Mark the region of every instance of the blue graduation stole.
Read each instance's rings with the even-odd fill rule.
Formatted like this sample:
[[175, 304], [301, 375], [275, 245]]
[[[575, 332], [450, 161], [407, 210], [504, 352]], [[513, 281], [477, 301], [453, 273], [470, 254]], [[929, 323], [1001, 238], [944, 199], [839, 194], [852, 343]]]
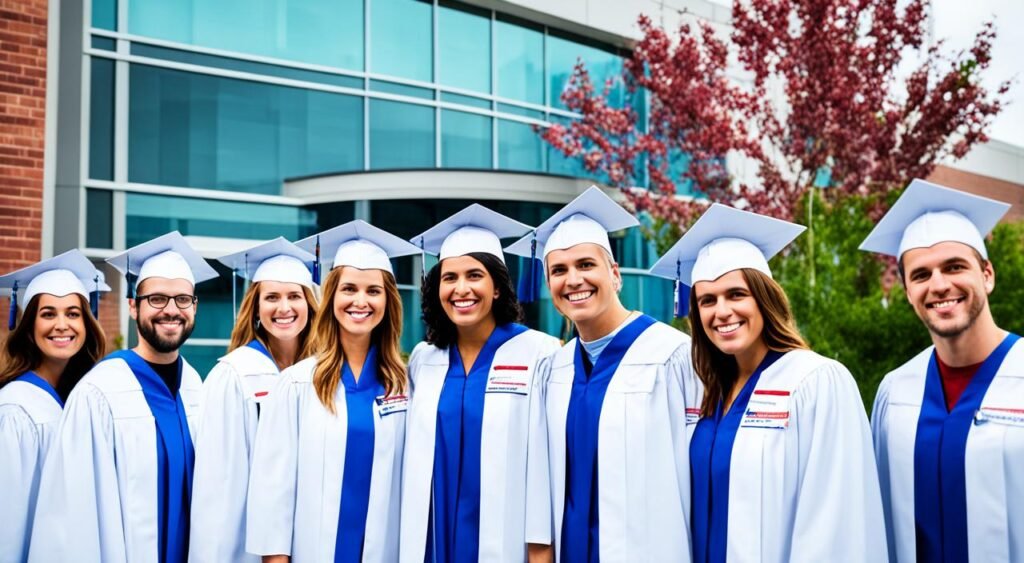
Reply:
[[62, 400], [53, 387], [45, 380], [33, 372], [29, 371], [15, 378], [16, 381], [22, 381], [33, 385], [45, 391], [63, 408], [64, 404]]
[[[194, 448], [186, 418], [186, 412], [179, 394], [171, 392], [164, 382], [148, 363], [132, 350], [120, 350], [109, 355], [101, 361], [120, 359], [126, 362], [140, 383], [145, 399], [155, 419], [158, 475], [157, 484], [159, 539], [160, 550], [159, 561], [168, 563], [183, 562], [187, 559], [189, 536], [189, 510], [194, 462]], [[180, 355], [177, 362], [180, 387], [183, 362]]]
[[989, 387], [1009, 351], [1020, 337], [1012, 333], [1007, 335], [1001, 343], [980, 366], [952, 410], [948, 412], [935, 352], [931, 356], [926, 377], [924, 394], [916, 432], [914, 456], [914, 487], [917, 560], [923, 562], [962, 562], [968, 560], [968, 539], [965, 458], [967, 438], [976, 414]]
[[246, 346], [259, 352], [265, 356], [276, 366], [276, 362], [271, 354], [263, 344], [257, 339], [252, 339]]
[[691, 523], [694, 559], [694, 563], [722, 563], [726, 562], [728, 527], [729, 490], [731, 456], [736, 435], [750, 399], [762, 373], [784, 355], [780, 352], [769, 351], [743, 387], [727, 413], [723, 413], [723, 402], [717, 404], [714, 416], [702, 418], [698, 423], [691, 438], [690, 449], [692, 508]]
[[360, 377], [357, 382], [347, 361], [343, 363], [340, 377], [345, 390], [345, 399], [347, 412], [346, 431], [346, 443], [342, 487], [335, 547], [334, 562], [339, 563], [359, 563], [362, 559], [369, 500], [374, 452], [375, 433], [373, 404], [378, 397], [384, 395], [384, 388], [377, 376], [377, 347], [371, 347], [365, 359]]
[[495, 327], [467, 374], [456, 343], [449, 346], [449, 366], [438, 403], [433, 474], [432, 508], [427, 537], [426, 560], [439, 563], [458, 562], [474, 562], [478, 560], [479, 537], [480, 476], [482, 428], [485, 394], [489, 371], [497, 350], [510, 339], [528, 330], [525, 326], [513, 323]]
[[597, 459], [599, 422], [603, 401], [608, 387], [623, 358], [637, 338], [656, 321], [647, 315], [640, 315], [617, 333], [599, 356], [591, 369], [581, 342], [577, 341], [574, 359], [574, 376], [566, 420], [566, 473], [564, 513], [561, 534], [561, 560], [572, 563], [599, 560], [598, 467]]

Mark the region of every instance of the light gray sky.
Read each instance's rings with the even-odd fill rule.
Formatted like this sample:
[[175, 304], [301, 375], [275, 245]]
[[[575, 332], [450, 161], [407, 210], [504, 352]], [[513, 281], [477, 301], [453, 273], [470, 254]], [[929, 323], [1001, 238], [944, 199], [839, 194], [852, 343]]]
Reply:
[[992, 61], [985, 84], [992, 90], [1001, 82], [1015, 76], [1017, 77], [1007, 97], [1010, 102], [995, 120], [989, 132], [990, 137], [1024, 147], [1024, 34], [1020, 31], [1024, 23], [1024, 0], [933, 0], [934, 37], [946, 39], [946, 53], [969, 48], [976, 33], [985, 21], [995, 20], [997, 36], [992, 55]]

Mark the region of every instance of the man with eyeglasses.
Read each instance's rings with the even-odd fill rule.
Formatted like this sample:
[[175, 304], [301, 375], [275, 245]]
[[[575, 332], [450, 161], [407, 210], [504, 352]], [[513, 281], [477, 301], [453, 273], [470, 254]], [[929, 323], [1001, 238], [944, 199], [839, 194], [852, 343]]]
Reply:
[[138, 561], [185, 562], [188, 553], [189, 513], [194, 452], [192, 438], [198, 418], [201, 378], [178, 352], [193, 331], [197, 306], [194, 284], [217, 277], [217, 272], [198, 255], [177, 231], [135, 247], [107, 261], [127, 277], [129, 312], [137, 324], [138, 344], [133, 349], [117, 351], [103, 359], [79, 381], [69, 398], [40, 481], [39, 500], [29, 550], [29, 561]]

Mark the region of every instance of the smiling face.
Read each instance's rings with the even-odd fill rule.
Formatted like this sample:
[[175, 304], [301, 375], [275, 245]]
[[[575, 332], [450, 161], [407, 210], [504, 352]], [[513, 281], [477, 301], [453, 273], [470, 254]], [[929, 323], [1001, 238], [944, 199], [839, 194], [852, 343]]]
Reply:
[[343, 336], [369, 336], [385, 316], [387, 299], [384, 284], [383, 271], [375, 269], [362, 270], [344, 265], [333, 299], [333, 313], [340, 326]]
[[162, 310], [154, 307], [146, 300], [130, 300], [130, 314], [136, 321], [141, 340], [158, 353], [165, 354], [176, 352], [190, 336], [193, 330], [198, 302], [182, 309], [175, 304], [173, 297], [179, 295], [194, 295], [194, 287], [189, 281], [179, 278], [173, 279], [153, 277], [142, 281], [137, 288], [137, 295], [164, 295], [172, 298]]
[[493, 279], [482, 262], [469, 255], [445, 258], [440, 265], [439, 298], [443, 309], [448, 317], [456, 326], [461, 328], [477, 326], [493, 320], [492, 307], [498, 296]]
[[83, 347], [86, 337], [86, 329], [83, 316], [82, 301], [78, 294], [72, 294], [60, 297], [48, 294], [40, 294], [33, 329], [33, 340], [44, 357], [61, 362], [66, 362], [76, 354]]
[[907, 297], [915, 312], [932, 334], [944, 338], [952, 338], [958, 336], [973, 326], [978, 318], [988, 307], [987, 296], [994, 288], [995, 273], [989, 261], [981, 262], [973, 248], [958, 242], [943, 242], [927, 248], [919, 248], [906, 251], [901, 258]]
[[260, 282], [258, 308], [258, 316], [260, 324], [271, 338], [282, 341], [289, 341], [299, 336], [308, 323], [309, 309], [302, 286], [296, 283], [288, 283], [265, 280]]
[[597, 244], [583, 243], [567, 249], [551, 251], [545, 258], [547, 279], [553, 303], [560, 313], [578, 325], [588, 323], [600, 318], [607, 312], [619, 306], [618, 290], [622, 283], [618, 267], [604, 249]]
[[696, 283], [693, 288], [703, 330], [715, 347], [725, 354], [736, 356], [749, 354], [758, 350], [767, 348], [763, 340], [764, 318], [741, 270], [735, 270], [725, 274], [713, 281], [701, 281]]

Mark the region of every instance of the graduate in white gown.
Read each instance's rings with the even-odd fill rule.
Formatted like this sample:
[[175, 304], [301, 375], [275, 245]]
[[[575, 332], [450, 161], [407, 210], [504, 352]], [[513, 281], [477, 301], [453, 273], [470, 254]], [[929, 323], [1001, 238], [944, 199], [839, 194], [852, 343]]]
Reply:
[[[0, 527], [0, 561], [21, 562], [27, 559], [40, 477], [47, 449], [60, 417], [67, 396], [81, 378], [105, 353], [105, 336], [90, 309], [90, 294], [98, 299], [100, 291], [110, 291], [91, 262], [76, 249], [0, 277], [0, 287], [11, 289], [9, 333], [0, 357], [0, 504], [5, 512], [4, 525]], [[22, 312], [19, 322], [16, 317], [20, 304]], [[19, 287], [24, 294], [18, 302]]]
[[541, 430], [529, 438], [526, 542], [530, 543], [531, 560], [549, 558], [568, 563], [595, 561], [613, 562], [640, 561], [681, 562], [690, 561], [688, 435], [692, 427], [688, 409], [695, 408], [701, 391], [692, 374], [688, 336], [642, 313], [625, 310], [618, 297], [623, 281], [612, 253], [608, 233], [637, 225], [637, 220], [597, 188], [593, 186], [507, 250], [518, 255], [542, 257], [553, 305], [574, 323], [579, 335], [562, 347], [538, 369], [542, 383], [537, 414], [544, 419], [533, 427]]
[[500, 238], [524, 235], [529, 227], [475, 203], [411, 240], [426, 252], [439, 255], [439, 261], [425, 277], [422, 291], [423, 317], [427, 327], [426, 341], [417, 346], [410, 359], [409, 374], [414, 396], [409, 414], [402, 507], [401, 560], [408, 562], [520, 562], [526, 560], [525, 527], [527, 442], [530, 426], [540, 420], [535, 410], [536, 369], [541, 360], [558, 348], [557, 339], [519, 324], [523, 314], [503, 255]]
[[183, 562], [187, 556], [189, 507], [193, 461], [192, 437], [199, 412], [201, 379], [178, 352], [194, 328], [197, 306], [193, 285], [218, 275], [188, 244], [179, 233], [173, 232], [138, 246], [107, 260], [128, 277], [129, 309], [138, 326], [138, 346], [108, 355], [83, 377], [69, 397], [43, 471], [29, 557], [29, 561], [140, 561]]
[[915, 179], [860, 247], [897, 258], [908, 301], [929, 332], [933, 345], [885, 376], [878, 390], [871, 416], [892, 561], [905, 562], [1024, 562], [1024, 341], [995, 325], [989, 306], [989, 294], [995, 290], [995, 267], [988, 259], [984, 239], [1011, 205]]
[[782, 563], [835, 561], [873, 563], [887, 560], [878, 478], [875, 470], [869, 425], [857, 384], [845, 366], [810, 351], [799, 333], [784, 291], [772, 277], [767, 261], [805, 230], [800, 226], [715, 203], [654, 266], [651, 272], [689, 286], [689, 318], [692, 329], [694, 370], [705, 386], [699, 421], [690, 442], [693, 553], [695, 563], [755, 561]]
[[330, 562], [392, 562], [398, 559], [399, 506], [407, 397], [406, 371], [399, 350], [403, 313], [390, 258], [419, 253], [413, 245], [357, 219], [297, 243], [333, 257], [333, 266], [323, 285], [323, 299], [313, 326], [316, 354], [283, 371], [280, 382], [262, 408], [249, 484], [246, 551], [263, 556], [263, 561]]
[[203, 414], [195, 440], [195, 467], [193, 479], [189, 560], [194, 563], [239, 562], [259, 563], [259, 557], [245, 552], [245, 509], [249, 474], [260, 408], [278, 382], [280, 371], [312, 355], [311, 329], [317, 305], [312, 274], [315, 256], [280, 238], [217, 259], [251, 284], [243, 297], [227, 356], [220, 358], [203, 383]]

